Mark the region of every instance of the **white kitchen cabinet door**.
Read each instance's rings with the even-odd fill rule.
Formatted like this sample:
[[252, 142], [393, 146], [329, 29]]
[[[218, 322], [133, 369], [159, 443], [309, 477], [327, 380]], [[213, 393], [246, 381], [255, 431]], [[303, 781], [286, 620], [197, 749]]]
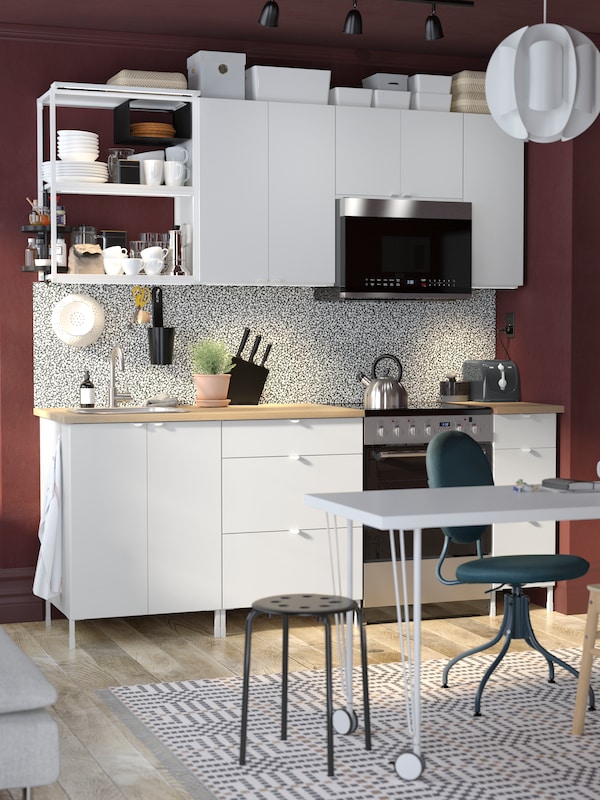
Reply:
[[335, 282], [335, 110], [333, 106], [269, 102], [269, 284], [332, 286]]
[[[493, 466], [494, 480], [497, 485], [513, 485], [519, 478], [532, 485], [541, 483], [545, 477], [553, 477], [556, 473], [556, 414], [515, 415], [511, 414], [495, 414], [493, 418], [494, 430], [493, 455]], [[493, 524], [492, 555], [538, 554], [556, 553], [556, 523], [547, 521], [531, 523]]]
[[63, 481], [63, 591], [55, 605], [72, 620], [147, 614], [147, 591], [146, 430], [142, 424], [108, 424], [62, 425]]
[[385, 197], [401, 195], [401, 180], [400, 151], [401, 135], [399, 110], [336, 106], [335, 110], [336, 120], [336, 194], [342, 196], [354, 196]]
[[430, 111], [401, 111], [401, 195], [407, 197], [463, 200], [463, 115], [458, 113], [449, 113]]
[[194, 246], [200, 249], [200, 281], [206, 284], [262, 284], [268, 281], [268, 119], [266, 103], [203, 97], [199, 102], [199, 150], [200, 162], [196, 235]]
[[221, 473], [220, 422], [173, 423], [147, 424], [148, 436], [148, 610], [151, 614], [221, 609]]
[[360, 491], [362, 487], [362, 456], [358, 454], [344, 455], [311, 456], [297, 455], [274, 457], [223, 459], [223, 534], [249, 531], [306, 530], [322, 528], [324, 523], [323, 512], [308, 507], [304, 502], [304, 494], [309, 493], [351, 491]]
[[229, 422], [223, 421], [223, 458], [264, 456], [325, 455], [336, 455], [349, 453], [361, 454], [363, 445], [363, 418], [331, 419], [300, 419], [279, 420], [240, 420]]
[[[255, 600], [263, 596], [286, 593], [338, 593], [347, 594], [347, 535], [345, 526], [337, 532], [337, 543], [341, 566], [341, 586], [333, 587], [328, 534], [326, 530], [313, 530], [292, 534], [288, 531], [277, 531], [266, 533], [248, 533], [223, 536], [223, 562], [224, 566], [223, 605], [226, 609], [249, 607]], [[362, 527], [353, 529], [353, 598], [362, 599]]]
[[523, 284], [524, 242], [524, 143], [505, 134], [489, 115], [464, 114], [464, 200], [473, 203], [472, 230], [472, 279], [474, 288], [515, 288]]

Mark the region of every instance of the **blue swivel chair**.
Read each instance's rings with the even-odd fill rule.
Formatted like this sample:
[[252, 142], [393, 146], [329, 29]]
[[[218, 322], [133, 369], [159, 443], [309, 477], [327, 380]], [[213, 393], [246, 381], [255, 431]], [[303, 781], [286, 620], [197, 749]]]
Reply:
[[[554, 683], [554, 664], [561, 666], [578, 679], [578, 670], [551, 653], [539, 643], [532, 628], [529, 610], [529, 598], [523, 591], [523, 584], [574, 579], [586, 575], [590, 564], [580, 556], [555, 554], [482, 557], [481, 540], [486, 526], [444, 527], [445, 540], [437, 566], [437, 576], [442, 583], [450, 585], [462, 583], [481, 584], [510, 587], [511, 591], [505, 595], [504, 614], [499, 631], [489, 642], [461, 653], [450, 660], [444, 669], [442, 686], [446, 687], [450, 670], [458, 661], [492, 647], [505, 638], [500, 651], [483, 676], [476, 693], [474, 710], [475, 716], [480, 716], [481, 697], [487, 682], [514, 640], [521, 639], [544, 656], [548, 664], [549, 682]], [[468, 486], [493, 485], [493, 475], [487, 458], [476, 441], [466, 434], [458, 431], [445, 431], [436, 435], [429, 443], [426, 458], [428, 480], [430, 488]], [[476, 543], [478, 556], [458, 566], [455, 579], [447, 579], [441, 573], [451, 540], [460, 543]], [[594, 693], [590, 687], [589, 694], [590, 709], [594, 708]]]

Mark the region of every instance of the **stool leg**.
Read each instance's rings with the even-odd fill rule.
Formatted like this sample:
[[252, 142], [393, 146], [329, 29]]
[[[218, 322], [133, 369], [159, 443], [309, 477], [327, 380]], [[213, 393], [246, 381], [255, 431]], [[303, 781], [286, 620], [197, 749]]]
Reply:
[[325, 614], [321, 619], [324, 625], [325, 633], [326, 678], [326, 696], [327, 718], [327, 744], [328, 766], [328, 776], [334, 776], [333, 743], [333, 707], [332, 674], [331, 634], [330, 618]]
[[598, 592], [590, 591], [589, 603], [585, 629], [575, 706], [572, 728], [572, 734], [577, 735], [583, 734], [586, 705], [586, 699], [590, 685], [592, 665], [595, 645], [598, 628], [598, 622], [600, 611], [600, 606]]
[[359, 628], [360, 638], [361, 658], [363, 693], [364, 718], [365, 734], [365, 744], [367, 751], [372, 749], [371, 741], [370, 708], [368, 682], [368, 660], [365, 628], [362, 623], [362, 614], [358, 606], [355, 610], [357, 624]]
[[245, 629], [245, 635], [243, 685], [242, 702], [242, 712], [240, 742], [240, 750], [239, 761], [240, 765], [244, 765], [246, 760], [247, 717], [248, 713], [249, 689], [250, 666], [251, 656], [251, 645], [252, 627], [254, 619], [259, 612], [251, 610], [247, 617]]
[[288, 699], [288, 662], [289, 640], [289, 618], [287, 614], [283, 614], [283, 633], [282, 656], [282, 686], [281, 723], [281, 740], [287, 740], [287, 721]]

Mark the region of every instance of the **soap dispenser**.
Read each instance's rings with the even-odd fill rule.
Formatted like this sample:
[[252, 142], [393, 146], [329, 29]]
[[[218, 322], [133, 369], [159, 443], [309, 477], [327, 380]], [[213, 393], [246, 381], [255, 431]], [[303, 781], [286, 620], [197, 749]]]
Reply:
[[89, 371], [85, 369], [83, 382], [81, 383], [80, 390], [80, 408], [94, 408], [95, 404], [95, 388], [90, 378]]

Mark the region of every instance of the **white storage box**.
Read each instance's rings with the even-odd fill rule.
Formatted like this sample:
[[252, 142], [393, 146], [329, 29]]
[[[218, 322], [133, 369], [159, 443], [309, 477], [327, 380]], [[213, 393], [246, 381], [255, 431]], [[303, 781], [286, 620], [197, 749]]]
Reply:
[[329, 104], [349, 106], [355, 106], [370, 107], [372, 103], [372, 97], [373, 91], [370, 89], [350, 87], [336, 87], [329, 90]]
[[447, 94], [420, 92], [411, 94], [410, 108], [414, 110], [449, 111], [450, 111], [452, 100], [452, 94]]
[[401, 74], [376, 73], [362, 80], [362, 86], [365, 88], [389, 90], [402, 91], [407, 91], [408, 76]]
[[260, 66], [254, 66], [246, 70], [245, 79], [245, 95], [247, 100], [256, 100], [323, 104], [328, 104], [331, 75], [331, 70], [325, 70]]
[[451, 89], [452, 76], [420, 74], [416, 74], [408, 77], [408, 89], [414, 93], [450, 93]]
[[373, 93], [372, 107], [389, 108], [409, 109], [410, 105], [411, 93], [407, 91], [399, 91], [375, 89]]
[[236, 99], [245, 99], [245, 87], [244, 76], [246, 61], [246, 54], [214, 51], [198, 51], [187, 58], [188, 84], [189, 89], [199, 90], [203, 96]]

